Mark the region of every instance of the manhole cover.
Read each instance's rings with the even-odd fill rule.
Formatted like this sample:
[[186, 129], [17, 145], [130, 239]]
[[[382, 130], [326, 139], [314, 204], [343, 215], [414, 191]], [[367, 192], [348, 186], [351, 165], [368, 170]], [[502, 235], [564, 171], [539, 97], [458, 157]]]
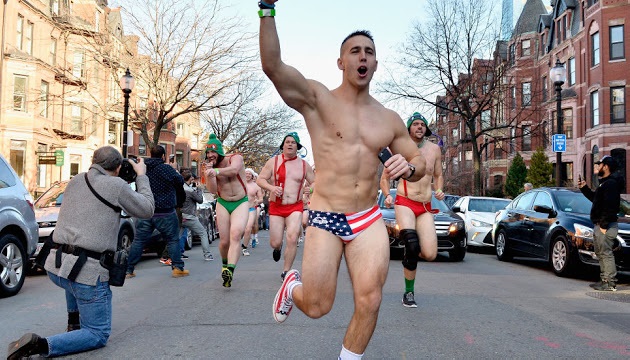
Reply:
[[612, 292], [597, 291], [593, 292], [587, 292], [586, 295], [596, 298], [601, 299], [620, 302], [630, 303], [630, 291], [620, 291]]

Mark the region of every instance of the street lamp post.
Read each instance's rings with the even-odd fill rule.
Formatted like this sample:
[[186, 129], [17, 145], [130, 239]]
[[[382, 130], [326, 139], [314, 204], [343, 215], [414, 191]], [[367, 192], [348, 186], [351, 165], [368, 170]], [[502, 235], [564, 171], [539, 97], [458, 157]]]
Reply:
[[125, 75], [121, 77], [120, 81], [120, 85], [122, 90], [124, 94], [124, 107], [123, 130], [122, 153], [123, 158], [127, 158], [127, 154], [128, 150], [127, 148], [128, 140], [128, 124], [129, 102], [129, 98], [133, 88], [135, 84], [135, 80], [130, 73], [129, 68], [126, 69]]
[[[562, 97], [561, 93], [562, 87], [566, 79], [566, 70], [557, 57], [555, 66], [549, 70], [550, 78], [554, 82], [556, 94], [556, 102], [557, 124], [557, 134], [562, 134], [563, 130], [562, 123], [562, 109], [561, 105]], [[556, 150], [556, 167], [555, 171], [556, 183], [557, 188], [562, 186], [562, 173], [561, 169], [562, 165], [562, 152]]]

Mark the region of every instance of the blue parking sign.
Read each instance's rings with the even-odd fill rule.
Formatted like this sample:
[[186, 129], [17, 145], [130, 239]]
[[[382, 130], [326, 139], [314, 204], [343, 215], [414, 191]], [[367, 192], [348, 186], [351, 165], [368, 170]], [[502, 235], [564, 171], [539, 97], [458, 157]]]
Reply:
[[566, 135], [564, 134], [554, 134], [552, 137], [553, 152], [566, 152]]

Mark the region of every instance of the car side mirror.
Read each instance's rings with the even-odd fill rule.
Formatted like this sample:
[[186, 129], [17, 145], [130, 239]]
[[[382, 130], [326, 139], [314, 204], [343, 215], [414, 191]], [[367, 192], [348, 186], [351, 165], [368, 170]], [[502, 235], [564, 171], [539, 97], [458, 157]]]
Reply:
[[544, 205], [536, 205], [535, 204], [534, 209], [535, 212], [544, 213], [548, 214], [551, 217], [556, 217], [557, 215], [556, 211], [549, 207]]
[[464, 213], [466, 212], [459, 207], [461, 206], [454, 206], [450, 209], [454, 212], [457, 213]]

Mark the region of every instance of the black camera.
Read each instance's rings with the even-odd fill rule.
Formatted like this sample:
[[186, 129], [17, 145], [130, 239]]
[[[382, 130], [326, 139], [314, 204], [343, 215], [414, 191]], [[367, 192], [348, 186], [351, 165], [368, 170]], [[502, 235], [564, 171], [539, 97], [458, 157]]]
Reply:
[[134, 182], [137, 176], [137, 175], [133, 167], [130, 163], [130, 161], [135, 161], [135, 159], [128, 159], [126, 158], [122, 161], [120, 170], [118, 176], [129, 183]]

